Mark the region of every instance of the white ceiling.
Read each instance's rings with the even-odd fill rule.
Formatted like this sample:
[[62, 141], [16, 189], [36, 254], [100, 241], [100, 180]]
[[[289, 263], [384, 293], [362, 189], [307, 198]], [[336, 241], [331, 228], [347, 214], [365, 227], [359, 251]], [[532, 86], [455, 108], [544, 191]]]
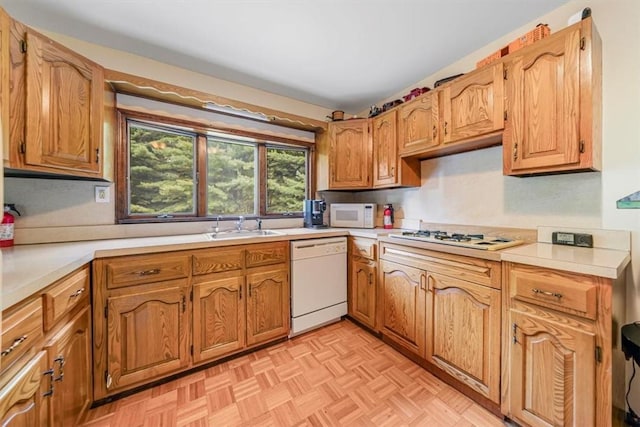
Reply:
[[564, 3], [569, 0], [0, 0], [0, 5], [15, 18], [29, 25], [151, 58], [156, 60], [328, 108], [357, 112], [417, 82], [447, 65]]

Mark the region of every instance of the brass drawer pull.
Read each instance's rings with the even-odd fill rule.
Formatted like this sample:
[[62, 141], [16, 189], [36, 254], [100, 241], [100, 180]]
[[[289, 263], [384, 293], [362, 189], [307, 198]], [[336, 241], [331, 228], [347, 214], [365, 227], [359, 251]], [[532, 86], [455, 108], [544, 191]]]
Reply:
[[155, 275], [160, 273], [160, 269], [152, 269], [150, 270], [146, 270], [137, 272], [138, 275], [140, 276], [144, 276]]
[[63, 368], [65, 364], [65, 360], [63, 356], [61, 355], [54, 359], [54, 363], [58, 363], [59, 375], [53, 379], [55, 380], [53, 381], [62, 381], [64, 377], [64, 372]]
[[539, 289], [533, 288], [532, 287], [532, 292], [536, 294], [553, 297], [560, 299], [564, 296], [563, 295], [559, 293], [555, 292], [544, 291]]
[[3, 357], [9, 354], [28, 338], [27, 334], [22, 336], [18, 338], [16, 339], [15, 339], [11, 346], [1, 352], [0, 355]]
[[86, 288], [80, 288], [70, 295], [70, 298], [74, 298], [80, 296], [83, 292], [84, 294], [85, 289]]

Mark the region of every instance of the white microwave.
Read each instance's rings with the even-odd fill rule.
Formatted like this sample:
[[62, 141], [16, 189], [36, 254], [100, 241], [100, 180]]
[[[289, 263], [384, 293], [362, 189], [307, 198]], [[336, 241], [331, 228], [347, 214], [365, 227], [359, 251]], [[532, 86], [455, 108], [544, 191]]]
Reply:
[[331, 227], [358, 228], [375, 228], [376, 210], [376, 204], [372, 203], [332, 203], [330, 206], [330, 223]]

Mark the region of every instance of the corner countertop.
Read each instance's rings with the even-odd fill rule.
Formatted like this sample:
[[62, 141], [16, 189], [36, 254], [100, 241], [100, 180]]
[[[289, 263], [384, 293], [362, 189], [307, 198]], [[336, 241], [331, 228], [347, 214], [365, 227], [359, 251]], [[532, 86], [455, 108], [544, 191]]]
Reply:
[[353, 235], [363, 237], [375, 238], [394, 230], [376, 229], [358, 229], [332, 228], [320, 229], [290, 228], [292, 229], [277, 229], [282, 235], [215, 240], [211, 240], [200, 234], [102, 240], [45, 244], [21, 245], [2, 249], [2, 297], [0, 303], [0, 310], [3, 310], [34, 294], [94, 259], [107, 257], [144, 254], [183, 250], [187, 250], [255, 243]]
[[507, 261], [543, 267], [613, 279], [618, 279], [631, 260], [630, 252], [622, 250], [577, 247], [556, 245], [548, 243], [534, 243], [526, 245], [509, 248], [500, 251], [502, 261]]
[[[397, 239], [391, 240], [385, 235], [398, 230], [378, 229], [354, 229], [338, 228], [316, 229], [293, 228], [277, 230], [283, 235], [238, 238], [211, 241], [203, 234], [118, 239], [46, 244], [22, 245], [2, 249], [2, 298], [0, 302], [1, 311], [36, 293], [85, 264], [97, 258], [155, 253], [267, 242], [298, 240], [325, 237], [352, 236], [369, 238], [399, 243]], [[630, 261], [630, 253], [626, 251], [565, 247], [542, 243], [535, 243], [488, 253], [471, 249], [416, 242], [406, 244], [439, 251], [500, 261], [509, 261], [585, 274], [595, 275], [614, 279], [620, 276]]]

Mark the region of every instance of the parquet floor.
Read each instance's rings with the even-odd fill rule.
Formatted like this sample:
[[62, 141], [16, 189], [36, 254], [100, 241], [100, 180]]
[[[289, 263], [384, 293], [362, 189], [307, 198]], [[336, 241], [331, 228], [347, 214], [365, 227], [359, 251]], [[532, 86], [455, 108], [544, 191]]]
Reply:
[[255, 352], [91, 410], [88, 414], [85, 427], [187, 426], [191, 427], [220, 426], [446, 426], [504, 426], [502, 421], [388, 346], [349, 321], [345, 320], [268, 348]]

